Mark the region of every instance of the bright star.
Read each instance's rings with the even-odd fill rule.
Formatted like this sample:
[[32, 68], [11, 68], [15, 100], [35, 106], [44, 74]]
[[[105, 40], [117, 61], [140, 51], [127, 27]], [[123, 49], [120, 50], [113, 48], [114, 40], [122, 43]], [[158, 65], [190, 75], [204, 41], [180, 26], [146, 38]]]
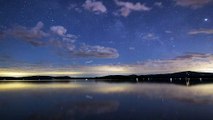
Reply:
[[208, 18], [205, 18], [204, 21], [207, 22], [208, 20]]

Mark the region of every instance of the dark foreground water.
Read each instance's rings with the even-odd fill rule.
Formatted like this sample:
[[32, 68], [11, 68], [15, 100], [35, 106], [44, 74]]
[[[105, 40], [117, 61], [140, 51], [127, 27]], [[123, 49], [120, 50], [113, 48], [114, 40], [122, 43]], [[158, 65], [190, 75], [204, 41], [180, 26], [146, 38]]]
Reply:
[[141, 83], [137, 84], [127, 83], [115, 83], [93, 82], [81, 82], [59, 83], [21, 83], [18, 82], [14, 83], [0, 83], [0, 120], [190, 120], [213, 120], [213, 84], [190, 86], [191, 87], [169, 84], [155, 84]]

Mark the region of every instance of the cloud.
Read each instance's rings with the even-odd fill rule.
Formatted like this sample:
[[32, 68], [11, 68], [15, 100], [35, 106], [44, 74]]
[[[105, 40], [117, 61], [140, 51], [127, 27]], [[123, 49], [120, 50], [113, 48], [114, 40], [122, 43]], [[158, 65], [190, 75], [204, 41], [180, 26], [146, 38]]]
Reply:
[[165, 33], [170, 34], [173, 32], [169, 30], [166, 30]]
[[81, 57], [85, 57], [100, 58], [115, 58], [119, 57], [118, 51], [114, 48], [99, 46], [100, 45], [92, 46], [88, 45], [84, 45], [82, 46], [81, 46], [79, 50], [73, 51], [72, 52], [73, 55]]
[[[48, 42], [52, 44], [51, 45], [56, 47], [62, 49], [61, 51], [65, 53], [59, 53], [64, 56], [68, 56], [80, 58], [115, 58], [119, 57], [119, 55], [118, 51], [114, 48], [106, 47], [98, 45], [93, 46], [84, 44], [80, 47], [76, 47], [75, 40], [76, 39], [75, 36], [68, 34], [63, 34], [62, 40], [55, 40], [53, 39]], [[88, 61], [90, 62], [86, 62], [86, 64], [92, 63], [92, 61]]]
[[[75, 42], [78, 37], [76, 35], [67, 33], [67, 29], [63, 26], [58, 25], [56, 26], [51, 26], [50, 29], [51, 33], [52, 32], [51, 36], [51, 40], [53, 41], [59, 39], [58, 41], [62, 41], [61, 42], [66, 44], [73, 43]], [[56, 34], [56, 39], [53, 38], [55, 38], [54, 34], [55, 36]]]
[[66, 8], [69, 10], [75, 10], [77, 12], [81, 13], [82, 11], [82, 9], [76, 4], [71, 4]]
[[50, 29], [53, 33], [59, 35], [60, 36], [64, 36], [66, 34], [67, 30], [68, 29], [66, 29], [62, 26], [51, 26]]
[[43, 30], [42, 32], [42, 29], [44, 25], [42, 22], [38, 22], [35, 27], [29, 28], [27, 28], [23, 26], [16, 26], [11, 29], [6, 30], [4, 33], [5, 35], [10, 36], [17, 38], [18, 38], [27, 42], [33, 45], [34, 46], [39, 46], [44, 45], [44, 41], [42, 39], [48, 36], [49, 36], [49, 34], [44, 32]]
[[[50, 31], [45, 32], [42, 30], [44, 25], [42, 22], [38, 22], [35, 27], [30, 28], [23, 26], [19, 25], [8, 29], [2, 32], [0, 32], [0, 39], [4, 39], [6, 37], [11, 37], [16, 38], [20, 40], [22, 40], [29, 43], [34, 46], [40, 46], [44, 45], [49, 46], [47, 45], [52, 46], [50, 45], [59, 46], [69, 43], [74, 43], [77, 38], [77, 36], [72, 34], [67, 34], [67, 29], [64, 27], [59, 25], [57, 26], [52, 26], [50, 27]], [[57, 43], [58, 45], [56, 45]], [[58, 44], [62, 44], [60, 45]], [[4, 37], [1, 37], [2, 36]]]
[[88, 64], [93, 63], [93, 60], [88, 60], [90, 61], [86, 61], [85, 64]]
[[129, 16], [130, 13], [134, 11], [149, 11], [152, 9], [144, 4], [139, 3], [141, 2], [137, 2], [136, 4], [129, 2], [125, 2], [117, 0], [114, 0], [117, 6], [121, 7], [118, 12], [119, 15], [120, 13], [120, 15], [125, 17]]
[[151, 33], [146, 33], [136, 32], [135, 37], [139, 40], [140, 40], [145, 43], [147, 44], [147, 46], [153, 45], [151, 44], [153, 43], [157, 43], [161, 45], [164, 45], [164, 43], [160, 38], [160, 36], [154, 33], [150, 32]]
[[35, 27], [34, 27], [30, 29], [25, 28], [27, 27], [20, 26], [16, 28], [15, 27], [12, 31], [13, 35], [20, 37], [24, 39], [37, 39], [42, 38], [48, 36], [48, 33], [46, 33], [40, 29], [44, 28], [42, 27], [45, 25], [41, 22], [38, 22]]
[[205, 34], [209, 35], [213, 34], [213, 29], [201, 29], [197, 30], [193, 30], [188, 32], [189, 35], [194, 35], [201, 34]]
[[143, 34], [142, 39], [147, 40], [155, 40], [159, 39], [159, 37], [152, 33], [149, 33], [144, 35]]
[[[186, 54], [179, 56], [176, 57], [172, 59], [156, 60], [152, 60], [143, 62], [139, 62], [141, 63], [134, 65], [130, 65], [126, 67], [128, 67], [130, 71], [136, 71], [134, 72], [141, 71], [151, 74], [149, 73], [166, 73], [170, 72], [187, 71], [205, 71], [212, 70], [213, 72], [213, 63], [210, 61], [213, 61], [213, 54], [195, 53], [186, 53]], [[146, 71], [143, 71], [144, 70]]]
[[[50, 42], [53, 46], [63, 49], [63, 52], [66, 52], [61, 54], [68, 56], [80, 58], [115, 58], [119, 57], [119, 55], [118, 51], [114, 48], [106, 47], [98, 45], [93, 46], [84, 44], [81, 47], [77, 48], [75, 44], [75, 40], [73, 40], [72, 41], [73, 36], [69, 34], [63, 34], [62, 41], [52, 39]], [[93, 61], [90, 61], [86, 63], [88, 64], [92, 62]], [[75, 39], [75, 35], [74, 38]]]
[[160, 8], [164, 7], [163, 6], [162, 2], [156, 2], [155, 1], [154, 6], [156, 6]]
[[176, 4], [176, 5], [184, 7], [189, 7], [193, 9], [196, 9], [204, 7], [203, 6], [211, 4], [213, 1], [211, 0], [175, 0]]
[[116, 49], [114, 48], [106, 47], [97, 45], [95, 46], [88, 45], [84, 45], [79, 48], [76, 47], [76, 43], [75, 43], [78, 37], [76, 35], [70, 34], [67, 33], [67, 29], [63, 26], [58, 25], [54, 26], [51, 26], [49, 31], [47, 32], [42, 31], [42, 29], [44, 25], [42, 22], [38, 22], [35, 27], [29, 28], [28, 28], [24, 26], [16, 26], [12, 28], [2, 32], [0, 32], [0, 37], [3, 36], [18, 38], [19, 39], [29, 43], [34, 46], [49, 46], [55, 48], [57, 52], [63, 55], [68, 54], [73, 57], [80, 57], [85, 58], [89, 57], [96, 58], [117, 58], [119, 55]]
[[212, 55], [210, 54], [196, 53], [187, 53], [187, 54], [180, 56], [174, 57], [176, 58], [172, 60], [184, 60], [198, 58], [207, 58]]
[[129, 50], [135, 50], [135, 47], [129, 47]]
[[107, 11], [107, 9], [105, 5], [100, 1], [90, 0], [86, 0], [84, 4], [82, 5], [84, 9], [94, 12], [96, 14], [106, 13]]

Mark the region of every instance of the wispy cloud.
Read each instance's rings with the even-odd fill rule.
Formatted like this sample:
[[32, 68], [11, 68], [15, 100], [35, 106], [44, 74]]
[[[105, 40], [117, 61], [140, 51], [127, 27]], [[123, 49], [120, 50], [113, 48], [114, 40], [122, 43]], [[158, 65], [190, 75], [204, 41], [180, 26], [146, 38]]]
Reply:
[[138, 34], [138, 36], [139, 40], [140, 39], [144, 42], [149, 43], [147, 44], [149, 47], [150, 43], [151, 43], [155, 42], [161, 44], [159, 45], [164, 45], [164, 43], [160, 38], [160, 36], [154, 33], [142, 33]]
[[51, 26], [50, 29], [53, 33], [59, 35], [60, 36], [64, 36], [66, 34], [67, 30], [68, 29], [66, 29], [62, 26]]
[[96, 14], [106, 13], [107, 11], [107, 9], [105, 5], [100, 1], [90, 0], [86, 0], [84, 4], [82, 5], [84, 9], [94, 12]]
[[119, 55], [118, 51], [114, 48], [106, 47], [98, 45], [93, 46], [84, 44], [84, 45], [78, 48], [76, 47], [77, 45], [76, 41], [78, 37], [75, 35], [67, 33], [67, 29], [63, 26], [58, 25], [54, 26], [51, 26], [48, 32], [44, 32], [42, 29], [44, 25], [42, 22], [38, 22], [35, 27], [29, 28], [28, 28], [24, 26], [17, 26], [2, 32], [1, 36], [5, 36], [9, 37], [11, 36], [19, 39], [29, 43], [34, 46], [41, 46], [43, 45], [53, 47], [57, 49], [57, 51], [66, 52], [63, 54], [74, 57], [90, 58], [117, 58]]
[[212, 0], [175, 0], [176, 4], [176, 5], [184, 7], [189, 7], [193, 9], [197, 9], [202, 7], [206, 5], [212, 4], [213, 2]]
[[129, 65], [128, 68], [133, 71], [140, 71], [145, 70], [145, 73], [165, 73], [170, 72], [187, 71], [205, 71], [212, 70], [213, 67], [213, 63], [211, 61], [213, 60], [213, 56], [212, 54], [196, 53], [187, 53], [184, 55], [178, 56], [172, 59], [157, 60], [153, 60], [142, 62], [138, 64], [134, 65]]
[[86, 61], [85, 64], [90, 64], [94, 62], [93, 60], [88, 60], [90, 61]]
[[66, 8], [69, 10], [75, 10], [77, 12], [81, 13], [82, 11], [81, 6], [80, 8], [78, 4], [68, 4], [70, 5]]
[[143, 40], [158, 40], [160, 38], [158, 36], [153, 33], [147, 33], [149, 34], [144, 34], [142, 37]]
[[57, 47], [65, 48], [69, 50], [73, 50], [75, 49], [75, 45], [74, 44], [78, 37], [75, 35], [71, 34], [67, 34], [67, 29], [65, 27], [61, 26], [51, 26], [50, 29], [52, 32], [54, 34], [58, 36], [60, 36], [55, 39], [56, 38], [52, 38], [49, 40], [49, 44], [50, 43]]
[[154, 6], [156, 6], [160, 8], [164, 7], [163, 6], [162, 2], [156, 2], [155, 1]]
[[169, 30], [167, 30], [163, 32], [166, 32], [164, 33], [170, 34], [173, 32]]
[[129, 50], [135, 50], [135, 47], [129, 47]]
[[205, 34], [209, 35], [213, 34], [213, 29], [200, 29], [196, 30], [192, 30], [187, 33], [190, 35], [194, 35], [201, 34]]
[[150, 11], [151, 9], [150, 7], [146, 6], [146, 5], [139, 2], [135, 3], [135, 4], [131, 2], [125, 2], [117, 0], [114, 0], [117, 6], [121, 7], [118, 12], [118, 14], [125, 17], [129, 16], [131, 12], [136, 11]]
[[189, 53], [191, 52], [187, 53], [184, 55], [178, 56], [171, 60], [184, 60], [198, 58], [207, 58], [211, 56], [213, 57], [211, 54], [195, 53]]
[[44, 45], [44, 41], [42, 39], [48, 36], [49, 36], [49, 34], [43, 31], [42, 30], [42, 29], [44, 25], [42, 22], [38, 22], [35, 27], [29, 28], [22, 26], [16, 26], [11, 29], [9, 29], [4, 32], [6, 35], [13, 36], [13, 37], [21, 39], [35, 46], [39, 46]]
[[119, 57], [118, 51], [117, 50], [113, 48], [100, 46], [98, 45], [94, 46], [88, 45], [84, 45], [82, 46], [81, 46], [79, 50], [74, 51], [72, 54], [76, 56], [85, 57], [100, 58], [115, 58]]

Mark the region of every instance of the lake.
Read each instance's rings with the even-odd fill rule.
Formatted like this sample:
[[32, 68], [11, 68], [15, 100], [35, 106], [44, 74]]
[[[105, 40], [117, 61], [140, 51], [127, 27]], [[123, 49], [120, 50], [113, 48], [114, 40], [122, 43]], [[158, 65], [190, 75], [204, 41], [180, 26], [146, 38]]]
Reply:
[[177, 85], [173, 84], [147, 83], [118, 83], [90, 82], [82, 81], [80, 82], [54, 83], [30, 83], [16, 82], [0, 83], [0, 120], [187, 120], [191, 119], [202, 120], [212, 120], [213, 116], [213, 84], [206, 84], [190, 86]]

